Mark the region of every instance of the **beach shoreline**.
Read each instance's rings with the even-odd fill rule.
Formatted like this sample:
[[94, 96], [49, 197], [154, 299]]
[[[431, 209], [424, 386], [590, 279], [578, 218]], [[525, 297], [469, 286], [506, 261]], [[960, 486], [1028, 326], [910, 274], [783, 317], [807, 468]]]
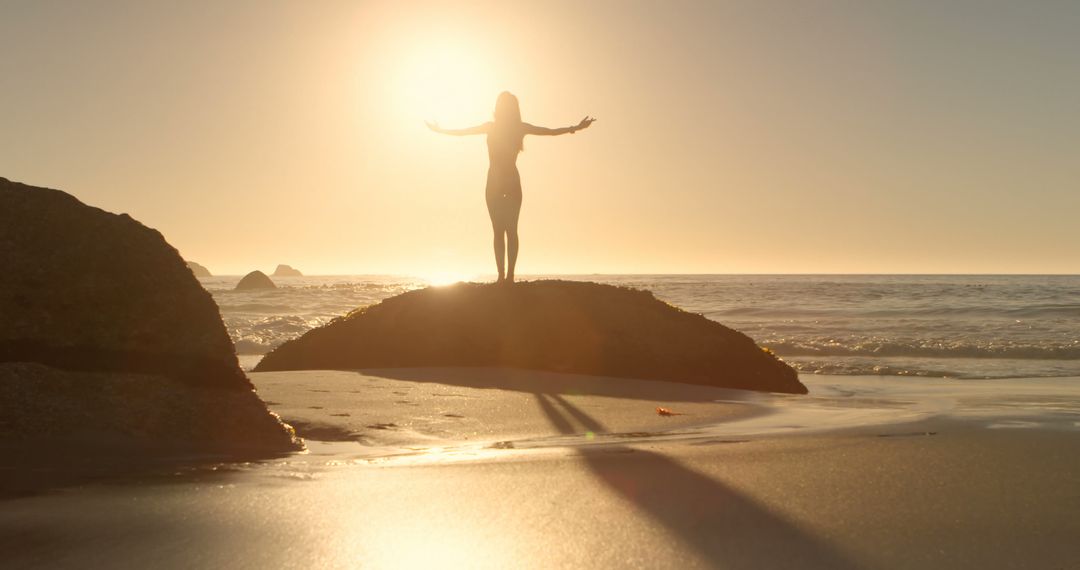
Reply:
[[[538, 440], [552, 438], [552, 446], [599, 445], [629, 434], [658, 441], [726, 436], [769, 437], [851, 431], [868, 432], [891, 426], [940, 422], [977, 429], [1034, 428], [1070, 431], [1080, 429], [1080, 378], [981, 380], [976, 381], [862, 376], [802, 375], [812, 392], [805, 396], [730, 390], [686, 384], [494, 368], [406, 368], [377, 370], [273, 372], [250, 374], [269, 407], [288, 421], [300, 424], [300, 433], [317, 428], [313, 440], [350, 441], [380, 445], [395, 442], [444, 448], [474, 440], [496, 442], [511, 438]], [[576, 410], [575, 405], [596, 414], [602, 421], [577, 411], [571, 412], [569, 422], [558, 417], [557, 411]], [[658, 415], [657, 408], [669, 409], [673, 415]]]

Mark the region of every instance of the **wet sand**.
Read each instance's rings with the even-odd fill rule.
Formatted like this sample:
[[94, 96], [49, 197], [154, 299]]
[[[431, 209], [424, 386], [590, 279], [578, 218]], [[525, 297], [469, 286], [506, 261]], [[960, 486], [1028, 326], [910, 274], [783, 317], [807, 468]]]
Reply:
[[[252, 373], [262, 398], [309, 436], [309, 452], [271, 461], [166, 468], [154, 473], [51, 488], [41, 494], [0, 501], [0, 554], [6, 567], [408, 567], [1029, 568], [1069, 568], [1079, 559], [1080, 453], [1078, 379], [952, 384], [938, 380], [808, 377], [812, 396], [771, 396], [682, 385], [483, 369]], [[683, 415], [657, 416], [657, 405]]]

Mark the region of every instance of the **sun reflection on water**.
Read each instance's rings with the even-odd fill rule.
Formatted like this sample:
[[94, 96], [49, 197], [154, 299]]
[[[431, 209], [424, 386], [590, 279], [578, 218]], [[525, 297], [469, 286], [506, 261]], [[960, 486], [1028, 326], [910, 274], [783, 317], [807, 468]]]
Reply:
[[436, 272], [420, 276], [420, 279], [430, 286], [443, 286], [465, 281], [476, 281], [476, 276], [471, 274], [456, 272]]

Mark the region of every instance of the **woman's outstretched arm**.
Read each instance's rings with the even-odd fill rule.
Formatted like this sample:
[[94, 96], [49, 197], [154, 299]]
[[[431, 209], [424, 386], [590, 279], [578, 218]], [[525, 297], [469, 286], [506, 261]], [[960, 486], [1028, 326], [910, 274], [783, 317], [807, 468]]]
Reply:
[[579, 130], [587, 128], [596, 120], [588, 116], [583, 119], [575, 126], [553, 129], [531, 125], [527, 123], [523, 123], [526, 134], [549, 136], [555, 136], [568, 133], [572, 134]]
[[443, 134], [458, 136], [481, 134], [486, 134], [489, 130], [491, 123], [486, 123], [472, 127], [460, 129], [445, 129], [440, 127], [437, 122], [425, 121], [425, 124], [433, 131]]

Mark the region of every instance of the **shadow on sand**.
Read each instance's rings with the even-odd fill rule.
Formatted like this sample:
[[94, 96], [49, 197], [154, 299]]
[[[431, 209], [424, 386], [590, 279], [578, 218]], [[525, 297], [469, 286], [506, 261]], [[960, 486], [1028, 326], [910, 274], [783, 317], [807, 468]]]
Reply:
[[[858, 567], [827, 544], [773, 513], [752, 498], [721, 482], [693, 471], [671, 458], [658, 453], [620, 445], [578, 447], [578, 452], [594, 475], [611, 490], [662, 525], [711, 563], [723, 568], [816, 568], [845, 569]], [[567, 435], [584, 431], [600, 433], [607, 431], [602, 424], [557, 394], [537, 391], [535, 395], [539, 406], [556, 429]]]
[[487, 367], [436, 367], [432, 368], [404, 368], [364, 369], [355, 371], [364, 375], [413, 382], [431, 382], [480, 389], [494, 389], [533, 393], [601, 396], [627, 399], [674, 402], [752, 401], [765, 397], [784, 396], [773, 394], [765, 395], [748, 391], [672, 382], [595, 376], [509, 368]]

